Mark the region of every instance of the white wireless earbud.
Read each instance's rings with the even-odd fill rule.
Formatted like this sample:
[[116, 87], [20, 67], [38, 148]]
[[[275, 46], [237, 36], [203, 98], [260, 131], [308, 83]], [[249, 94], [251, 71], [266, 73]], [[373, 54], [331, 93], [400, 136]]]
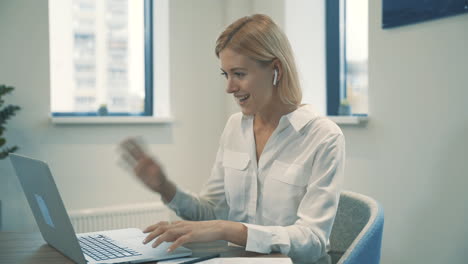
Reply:
[[274, 73], [273, 85], [276, 86], [277, 81], [277, 77], [278, 73], [276, 69], [275, 68]]

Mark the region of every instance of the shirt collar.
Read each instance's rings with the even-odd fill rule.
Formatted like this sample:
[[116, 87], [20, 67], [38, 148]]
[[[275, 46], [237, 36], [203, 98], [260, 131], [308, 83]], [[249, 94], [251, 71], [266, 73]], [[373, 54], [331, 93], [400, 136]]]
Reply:
[[[281, 131], [287, 127], [289, 122], [295, 130], [296, 132], [300, 132], [301, 129], [310, 122], [320, 116], [314, 109], [311, 105], [303, 105], [298, 107], [295, 111], [281, 117], [278, 126], [278, 130]], [[242, 115], [243, 124], [247, 124], [245, 121], [253, 122], [253, 116], [247, 115]]]
[[301, 106], [300, 106], [294, 111], [284, 116], [285, 117], [289, 120], [289, 122], [297, 132], [301, 132], [299, 131], [310, 122], [319, 117], [319, 115], [314, 109], [311, 105], [303, 105]]

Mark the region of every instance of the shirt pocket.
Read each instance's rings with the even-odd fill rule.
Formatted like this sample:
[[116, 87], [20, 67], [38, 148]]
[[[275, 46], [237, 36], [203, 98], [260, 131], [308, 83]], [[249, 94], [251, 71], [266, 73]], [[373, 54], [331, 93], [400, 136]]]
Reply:
[[230, 209], [229, 215], [231, 220], [235, 220], [231, 216], [241, 215], [244, 213], [246, 200], [247, 186], [247, 181], [246, 179], [248, 171], [248, 166], [250, 162], [250, 156], [246, 153], [230, 151], [231, 150], [224, 150], [223, 158], [224, 176], [224, 186], [226, 195], [226, 199]]
[[306, 187], [308, 182], [308, 178], [305, 172], [303, 165], [297, 164], [291, 164], [275, 160], [272, 165], [268, 173], [265, 183], [264, 195], [263, 199], [264, 203], [263, 210], [263, 215], [268, 221], [271, 224], [285, 225], [292, 224], [297, 220], [297, 213], [298, 207], [306, 191]]
[[269, 175], [274, 179], [284, 183], [300, 187], [303, 187], [307, 185], [308, 179], [304, 173], [304, 166], [297, 164], [290, 164], [275, 160], [270, 170]]

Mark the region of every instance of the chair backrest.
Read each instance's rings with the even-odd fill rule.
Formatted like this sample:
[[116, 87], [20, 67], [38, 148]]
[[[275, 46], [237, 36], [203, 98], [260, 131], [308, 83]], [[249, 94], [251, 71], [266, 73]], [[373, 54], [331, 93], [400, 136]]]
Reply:
[[379, 203], [367, 196], [349, 191], [343, 191], [340, 196], [337, 214], [332, 229], [330, 237], [330, 249], [329, 254], [332, 259], [332, 263], [346, 264], [357, 263], [364, 263], [368, 264], [379, 263], [384, 219], [383, 210]]

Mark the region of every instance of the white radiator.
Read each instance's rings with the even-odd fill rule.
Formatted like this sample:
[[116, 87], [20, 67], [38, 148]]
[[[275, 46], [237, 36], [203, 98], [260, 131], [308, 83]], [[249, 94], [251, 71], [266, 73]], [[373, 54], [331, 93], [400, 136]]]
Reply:
[[69, 211], [69, 214], [71, 221], [76, 233], [92, 232], [97, 231], [117, 229], [134, 227], [143, 229], [150, 225], [154, 224], [160, 221], [166, 221], [170, 219], [171, 215], [169, 210], [160, 202], [153, 203], [144, 203], [123, 205], [101, 208], [94, 208]]

